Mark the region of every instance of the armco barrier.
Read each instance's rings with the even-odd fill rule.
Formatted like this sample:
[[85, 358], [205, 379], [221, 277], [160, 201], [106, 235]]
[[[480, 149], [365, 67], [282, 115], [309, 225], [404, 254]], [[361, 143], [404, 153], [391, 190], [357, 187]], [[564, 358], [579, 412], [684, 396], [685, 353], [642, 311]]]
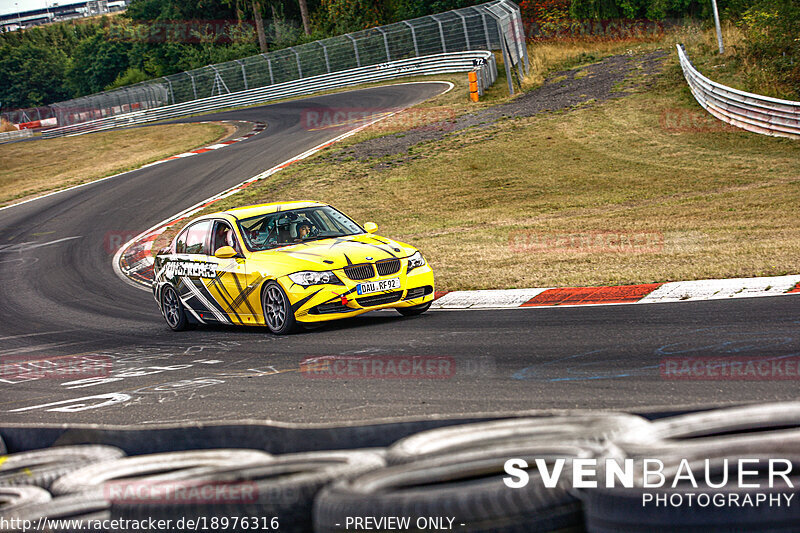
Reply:
[[[534, 416], [580, 414], [588, 411], [552, 409], [513, 412], [479, 413], [472, 415], [434, 416], [379, 419], [369, 421], [334, 424], [303, 424], [274, 422], [238, 421], [227, 423], [179, 423], [154, 425], [145, 427], [83, 424], [0, 424], [0, 436], [11, 453], [56, 446], [82, 444], [103, 444], [119, 447], [129, 455], [196, 449], [235, 448], [256, 448], [275, 454], [354, 448], [385, 447], [398, 440], [418, 432], [455, 425]], [[686, 413], [685, 409], [641, 414], [645, 418], [654, 419]]]
[[712, 81], [697, 71], [688, 58], [683, 45], [678, 44], [677, 49], [681, 67], [687, 82], [696, 100], [701, 106], [718, 119], [732, 125], [755, 133], [796, 139], [800, 138], [800, 102], [778, 99], [754, 94], [728, 87]]
[[477, 69], [480, 94], [497, 79], [496, 59], [491, 51], [467, 51], [418, 57], [327, 74], [197, 100], [119, 115], [52, 129], [43, 133], [43, 137], [47, 138], [91, 132], [174, 118], [228, 108], [258, 104], [289, 97], [303, 95], [367, 83], [376, 82], [414, 75], [430, 75], [471, 71]]
[[[456, 52], [493, 50], [502, 52], [510, 94], [514, 92], [512, 71], [516, 70], [518, 77], [528, 72], [529, 64], [520, 8], [513, 0], [493, 0], [486, 3], [363, 30], [182, 72], [107, 91], [53, 104], [43, 111], [38, 109], [33, 113], [14, 113], [10, 116], [26, 115], [32, 117], [14, 123], [56, 116], [60, 127], [141, 111], [295, 81], [299, 83], [304, 79], [402, 60]], [[110, 29], [109, 39], [135, 42], [147, 36], [138, 34], [137, 25], [131, 27], [117, 25]], [[155, 26], [143, 25], [138, 29], [158, 28], [158, 21]]]
[[16, 131], [6, 132], [0, 133], [0, 143], [23, 138], [32, 137], [34, 133], [30, 130], [26, 129]]

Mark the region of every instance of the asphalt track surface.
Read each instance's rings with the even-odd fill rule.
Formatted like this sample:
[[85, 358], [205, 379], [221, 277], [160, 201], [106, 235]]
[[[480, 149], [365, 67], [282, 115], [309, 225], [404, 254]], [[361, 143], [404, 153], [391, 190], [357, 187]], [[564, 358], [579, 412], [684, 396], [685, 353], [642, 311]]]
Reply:
[[[178, 334], [168, 330], [150, 294], [124, 283], [113, 273], [108, 242], [119, 234], [137, 233], [198, 202], [336, 136], [342, 131], [306, 131], [301, 125], [301, 111], [311, 108], [392, 108], [416, 103], [442, 92], [444, 84], [407, 84], [349, 92], [189, 119], [194, 120], [259, 120], [269, 124], [263, 133], [227, 148], [154, 166], [0, 211], [0, 362], [41, 361], [42, 367], [76, 354], [98, 361], [97, 377], [86, 380], [54, 379], [47, 375], [1, 376], [0, 423], [69, 423], [146, 424], [195, 421], [267, 420], [332, 423], [390, 417], [526, 410], [540, 408], [614, 408], [640, 412], [681, 410], [722, 404], [797, 399], [797, 379], [682, 381], [663, 378], [659, 365], [671, 357], [792, 358], [800, 355], [800, 300], [795, 296], [665, 304], [477, 311], [437, 311], [406, 319], [392, 311], [371, 313], [292, 336], [275, 337], [262, 328], [206, 327]], [[433, 357], [448, 364], [436, 379], [329, 378], [298, 371], [304, 358], [343, 355], [387, 361], [387, 357]], [[313, 191], [298, 191], [297, 199], [314, 199]]]

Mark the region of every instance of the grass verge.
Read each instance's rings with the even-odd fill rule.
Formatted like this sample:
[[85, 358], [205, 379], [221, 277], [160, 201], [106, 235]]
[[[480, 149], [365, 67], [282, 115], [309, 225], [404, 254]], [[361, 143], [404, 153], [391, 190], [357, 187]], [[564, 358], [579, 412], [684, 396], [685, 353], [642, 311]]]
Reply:
[[145, 164], [212, 143], [232, 133], [236, 127], [228, 124], [173, 124], [96, 133], [74, 137], [66, 137], [28, 142], [0, 144], [0, 206], [48, 192], [66, 188], [137, 168]]
[[[435, 269], [438, 289], [474, 289], [642, 283], [694, 279], [796, 274], [800, 243], [795, 210], [800, 201], [800, 143], [748, 133], [727, 127], [708, 117], [690, 96], [672, 48], [677, 36], [659, 46], [670, 54], [664, 70], [652, 83], [626, 97], [569, 111], [500, 121], [488, 128], [474, 128], [414, 148], [425, 155], [385, 170], [375, 170], [375, 161], [337, 161], [330, 150], [277, 174], [242, 193], [214, 205], [214, 210], [253, 203], [294, 200], [308, 197], [333, 204], [360, 221], [377, 221], [382, 234], [418, 245]], [[697, 62], [711, 61], [700, 53]], [[442, 105], [435, 100], [425, 105]]]

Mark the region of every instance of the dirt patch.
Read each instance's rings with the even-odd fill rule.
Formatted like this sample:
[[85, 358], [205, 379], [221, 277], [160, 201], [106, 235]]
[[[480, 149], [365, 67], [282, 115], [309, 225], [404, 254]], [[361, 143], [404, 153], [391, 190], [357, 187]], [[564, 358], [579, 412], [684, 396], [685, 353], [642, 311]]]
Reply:
[[485, 128], [505, 118], [527, 117], [541, 113], [561, 111], [579, 106], [594, 105], [616, 98], [624, 97], [628, 93], [650, 86], [668, 54], [661, 50], [638, 56], [624, 54], [609, 57], [599, 62], [580, 68], [556, 72], [547, 78], [542, 86], [526, 93], [507, 103], [495, 106], [481, 111], [460, 116], [453, 120], [420, 126], [401, 133], [370, 139], [350, 146], [328, 156], [337, 161], [382, 159], [391, 157], [392, 161], [377, 161], [372, 168], [379, 169], [390, 168], [410, 159], [418, 159], [421, 154], [409, 155], [413, 148], [420, 144], [440, 140], [448, 136], [456, 135], [470, 128]]

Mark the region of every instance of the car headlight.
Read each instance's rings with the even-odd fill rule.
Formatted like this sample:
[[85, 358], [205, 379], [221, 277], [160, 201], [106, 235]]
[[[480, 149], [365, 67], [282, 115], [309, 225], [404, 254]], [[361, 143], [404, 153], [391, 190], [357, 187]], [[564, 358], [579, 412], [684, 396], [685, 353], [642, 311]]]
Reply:
[[342, 281], [331, 271], [301, 271], [289, 275], [290, 280], [299, 285], [306, 287], [314, 285], [326, 284], [343, 285]]
[[423, 257], [419, 251], [418, 251], [408, 258], [408, 265], [407, 272], [409, 272], [413, 269], [422, 266], [426, 265], [426, 262]]

